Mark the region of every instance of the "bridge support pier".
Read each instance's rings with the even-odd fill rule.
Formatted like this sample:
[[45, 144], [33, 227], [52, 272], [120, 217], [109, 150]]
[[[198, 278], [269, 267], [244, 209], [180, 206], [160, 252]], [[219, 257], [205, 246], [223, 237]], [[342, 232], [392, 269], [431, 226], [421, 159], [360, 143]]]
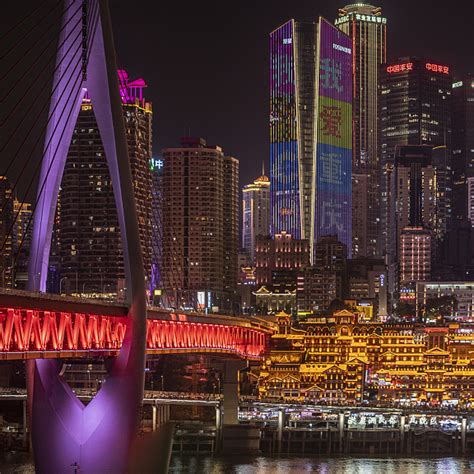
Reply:
[[223, 406], [219, 405], [215, 407], [215, 420], [216, 436], [216, 445], [215, 449], [219, 449], [221, 444], [222, 424], [222, 407]]
[[246, 367], [246, 362], [241, 360], [233, 360], [224, 362], [223, 401], [223, 425], [237, 425], [238, 423], [239, 389], [239, 371]]
[[241, 360], [225, 361], [224, 368], [223, 399], [223, 415], [222, 438], [222, 451], [229, 453], [243, 452], [247, 453], [251, 452], [258, 453], [260, 442], [260, 429], [252, 425], [239, 425], [238, 417], [239, 395], [239, 371], [246, 367], [247, 363]]
[[23, 433], [23, 448], [25, 449], [30, 448], [31, 450], [31, 444], [29, 439], [28, 420], [28, 413], [27, 400], [22, 401], [23, 413], [23, 425], [22, 429]]
[[163, 404], [161, 405], [156, 404], [152, 406], [152, 429], [154, 433], [160, 426], [169, 422], [170, 418], [170, 405]]
[[282, 449], [283, 431], [283, 430], [285, 423], [285, 411], [281, 408], [278, 413], [277, 437], [277, 446], [278, 454], [280, 454]]
[[343, 452], [344, 436], [344, 423], [345, 415], [343, 411], [342, 410], [339, 414], [338, 419], [339, 441], [339, 452], [341, 453]]
[[405, 415], [401, 415], [400, 418], [400, 454], [404, 452], [405, 450], [404, 442], [405, 440], [405, 431], [406, 417]]
[[466, 442], [467, 422], [467, 418], [465, 417], [463, 417], [461, 421], [461, 453], [464, 454], [465, 454], [466, 450]]

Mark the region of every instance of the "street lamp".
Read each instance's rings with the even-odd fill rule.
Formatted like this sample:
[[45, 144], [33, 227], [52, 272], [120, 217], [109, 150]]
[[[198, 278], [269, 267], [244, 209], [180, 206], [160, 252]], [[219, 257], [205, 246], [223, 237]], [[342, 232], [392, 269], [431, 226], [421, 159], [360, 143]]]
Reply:
[[65, 279], [66, 281], [68, 277], [67, 276], [60, 278], [59, 287], [59, 293], [61, 296], [62, 292], [62, 284]]
[[110, 287], [113, 286], [109, 283], [105, 283], [102, 287], [102, 293], [105, 297], [106, 293], [107, 286], [108, 288], [109, 286], [109, 290], [110, 292]]

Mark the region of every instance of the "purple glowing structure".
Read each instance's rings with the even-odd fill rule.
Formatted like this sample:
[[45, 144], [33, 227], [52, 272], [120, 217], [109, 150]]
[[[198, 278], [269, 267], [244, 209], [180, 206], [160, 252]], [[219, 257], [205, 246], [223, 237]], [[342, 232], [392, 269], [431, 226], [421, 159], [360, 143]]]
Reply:
[[130, 307], [126, 334], [122, 348], [111, 369], [107, 380], [92, 402], [86, 408], [76, 397], [73, 391], [60, 377], [61, 363], [55, 360], [42, 360], [28, 361], [27, 376], [30, 420], [36, 469], [39, 473], [96, 472], [121, 473], [128, 469], [131, 445], [138, 428], [140, 406], [143, 396], [143, 382], [145, 359], [146, 311], [144, 274], [137, 219], [121, 104], [111, 24], [107, 0], [65, 0], [65, 11], [58, 53], [50, 107], [50, 119], [47, 131], [34, 220], [34, 226], [29, 268], [29, 290], [45, 292], [54, 216], [59, 188], [70, 143], [85, 91], [91, 98], [109, 166], [120, 224], [127, 282], [127, 294]]

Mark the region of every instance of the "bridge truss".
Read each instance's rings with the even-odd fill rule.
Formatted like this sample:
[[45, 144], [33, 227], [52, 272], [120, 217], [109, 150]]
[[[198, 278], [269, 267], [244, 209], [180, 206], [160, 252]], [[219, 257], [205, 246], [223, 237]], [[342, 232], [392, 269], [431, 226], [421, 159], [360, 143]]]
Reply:
[[[119, 316], [29, 309], [25, 308], [0, 308], [0, 360], [36, 359], [41, 358], [83, 358], [116, 356], [122, 346], [127, 326], [127, 317]], [[172, 315], [170, 320], [147, 318], [146, 354], [170, 354], [186, 352], [213, 353], [229, 354], [248, 359], [259, 359], [263, 354], [265, 348], [267, 335], [263, 331], [240, 325], [220, 324], [188, 321], [186, 315]]]

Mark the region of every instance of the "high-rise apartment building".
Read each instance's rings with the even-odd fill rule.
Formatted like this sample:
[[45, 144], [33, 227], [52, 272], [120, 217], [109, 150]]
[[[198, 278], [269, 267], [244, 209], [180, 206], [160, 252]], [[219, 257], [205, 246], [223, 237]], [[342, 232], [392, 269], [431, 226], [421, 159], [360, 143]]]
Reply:
[[365, 302], [372, 302], [375, 314], [379, 318], [383, 321], [387, 318], [388, 310], [387, 267], [382, 259], [376, 259], [359, 258], [348, 261], [348, 295], [349, 299], [362, 300]]
[[236, 287], [237, 273], [239, 192], [238, 183], [238, 160], [225, 155], [221, 147], [208, 145], [204, 139], [184, 138], [180, 147], [163, 149], [163, 265], [162, 272], [164, 292], [170, 301], [179, 306], [210, 308], [214, 306], [231, 310]]
[[[390, 217], [394, 211], [392, 206], [395, 197], [390, 195], [394, 171], [396, 148], [405, 145], [429, 145], [433, 147], [433, 163], [437, 167], [440, 180], [444, 181], [444, 185], [445, 210], [449, 213], [450, 186], [449, 179], [451, 168], [450, 160], [451, 126], [451, 103], [452, 79], [450, 67], [435, 61], [411, 57], [406, 57], [381, 67], [380, 88], [380, 141], [383, 176], [382, 183], [382, 240], [384, 248], [390, 247]], [[449, 215], [444, 219], [449, 221]]]
[[[59, 285], [62, 292], [98, 296], [102, 294], [122, 296], [124, 288], [124, 267], [119, 225], [112, 185], [104, 150], [91, 101], [86, 97], [82, 103], [64, 171], [57, 210], [57, 242], [53, 246], [58, 254], [61, 280]], [[140, 236], [143, 252], [146, 278], [151, 279], [151, 182], [150, 161], [152, 156], [151, 143], [152, 107], [142, 96], [146, 83], [141, 79], [130, 81], [126, 72], [118, 70], [123, 112], [139, 226]]]
[[303, 316], [313, 314], [320, 314], [327, 310], [332, 301], [336, 299], [340, 301], [344, 299], [346, 291], [347, 257], [347, 246], [338, 240], [335, 235], [328, 235], [320, 238], [316, 245], [313, 266], [310, 268], [304, 268], [298, 273], [297, 280], [297, 298], [298, 316]]
[[324, 313], [335, 299], [341, 299], [341, 295], [337, 293], [339, 288], [337, 274], [335, 271], [319, 269], [320, 268], [306, 268], [298, 273], [297, 280], [297, 304], [298, 316], [300, 317]]
[[336, 236], [323, 236], [318, 242], [316, 246], [314, 265], [322, 269], [338, 271], [344, 273], [345, 273], [347, 266], [347, 257], [348, 253], [346, 245], [339, 241]]
[[276, 271], [295, 271], [310, 267], [310, 246], [308, 241], [303, 239], [296, 239], [290, 234], [283, 232], [274, 236], [274, 238], [267, 236], [258, 236], [256, 246], [256, 266], [255, 273], [257, 285], [267, 284], [272, 281], [272, 272]]
[[255, 246], [257, 236], [265, 236], [269, 235], [270, 227], [270, 181], [262, 169], [262, 175], [252, 183], [244, 186], [242, 192], [242, 248], [246, 250], [252, 263], [255, 258]]
[[13, 263], [14, 257], [12, 227], [14, 219], [14, 214], [12, 188], [9, 180], [4, 176], [0, 176], [0, 287], [11, 287], [13, 280]]
[[346, 245], [338, 240], [336, 236], [324, 236], [316, 243], [315, 255], [313, 267], [322, 273], [333, 273], [336, 281], [336, 297], [342, 301], [347, 293], [347, 257], [348, 253]]
[[[382, 254], [383, 247], [380, 238], [380, 220], [381, 216], [380, 203], [380, 180], [381, 175], [378, 127], [378, 107], [379, 65], [386, 62], [387, 36], [387, 19], [381, 16], [381, 8], [361, 2], [357, 2], [340, 9], [335, 24], [352, 39], [353, 59], [352, 71], [353, 77], [353, 229], [353, 256], [375, 257]], [[357, 198], [364, 195], [366, 202], [363, 206]]]
[[[433, 252], [432, 257], [436, 257], [437, 250], [441, 251], [441, 245], [437, 245], [446, 235], [449, 204], [448, 197], [447, 175], [449, 170], [443, 160], [445, 149], [435, 149], [427, 145], [410, 145], [406, 146], [396, 146], [395, 157], [390, 185], [390, 194], [391, 198], [390, 207], [388, 244], [387, 248], [390, 273], [390, 286], [392, 293], [396, 291], [395, 285], [398, 280], [396, 272], [401, 269], [403, 254], [399, 253], [402, 249], [401, 236], [406, 228], [423, 228], [430, 234], [430, 245]], [[441, 152], [438, 156], [436, 152]]]
[[270, 36], [270, 181], [271, 216], [271, 234], [275, 236], [285, 231], [296, 239], [309, 240], [312, 260], [316, 243], [323, 235], [335, 235], [350, 248], [352, 240], [351, 183], [352, 138], [352, 42], [348, 36], [321, 17], [317, 23], [290, 20], [272, 32]]
[[452, 98], [452, 164], [454, 177], [453, 182], [453, 219], [454, 223], [468, 219], [474, 227], [474, 74], [469, 74], [459, 81], [453, 82]]
[[32, 220], [33, 216], [32, 207], [30, 203], [24, 202], [14, 199], [13, 206], [15, 220], [15, 224], [13, 228], [13, 252], [15, 261], [14, 266], [14, 287], [21, 289], [26, 289], [28, 278], [28, 268], [29, 252], [31, 243], [33, 224]]
[[470, 177], [466, 179], [467, 183], [467, 217], [471, 223], [471, 224], [474, 228], [474, 177]]
[[393, 206], [394, 230], [398, 232], [398, 237], [403, 228], [409, 226], [426, 226], [435, 229], [437, 222], [437, 206], [436, 171], [432, 159], [432, 147], [421, 145], [419, 146], [405, 146], [397, 147], [394, 168], [394, 178], [392, 182]]
[[222, 306], [233, 311], [237, 310], [238, 304], [237, 290], [238, 268], [239, 232], [239, 162], [236, 158], [224, 155], [223, 160], [223, 182], [224, 186], [223, 201], [223, 243], [224, 261], [223, 282], [224, 300]]
[[429, 281], [431, 276], [431, 256], [432, 248], [431, 244], [432, 238], [431, 231], [423, 227], [406, 227], [401, 231], [400, 242], [400, 271], [399, 278], [401, 291], [410, 286], [414, 287], [415, 282]]
[[153, 158], [150, 163], [151, 175], [151, 195], [152, 199], [151, 210], [151, 278], [149, 286], [149, 290], [154, 293], [161, 289], [162, 279], [163, 253], [163, 216], [162, 212], [163, 202], [163, 184], [162, 180], [164, 163], [162, 159], [157, 158]]

